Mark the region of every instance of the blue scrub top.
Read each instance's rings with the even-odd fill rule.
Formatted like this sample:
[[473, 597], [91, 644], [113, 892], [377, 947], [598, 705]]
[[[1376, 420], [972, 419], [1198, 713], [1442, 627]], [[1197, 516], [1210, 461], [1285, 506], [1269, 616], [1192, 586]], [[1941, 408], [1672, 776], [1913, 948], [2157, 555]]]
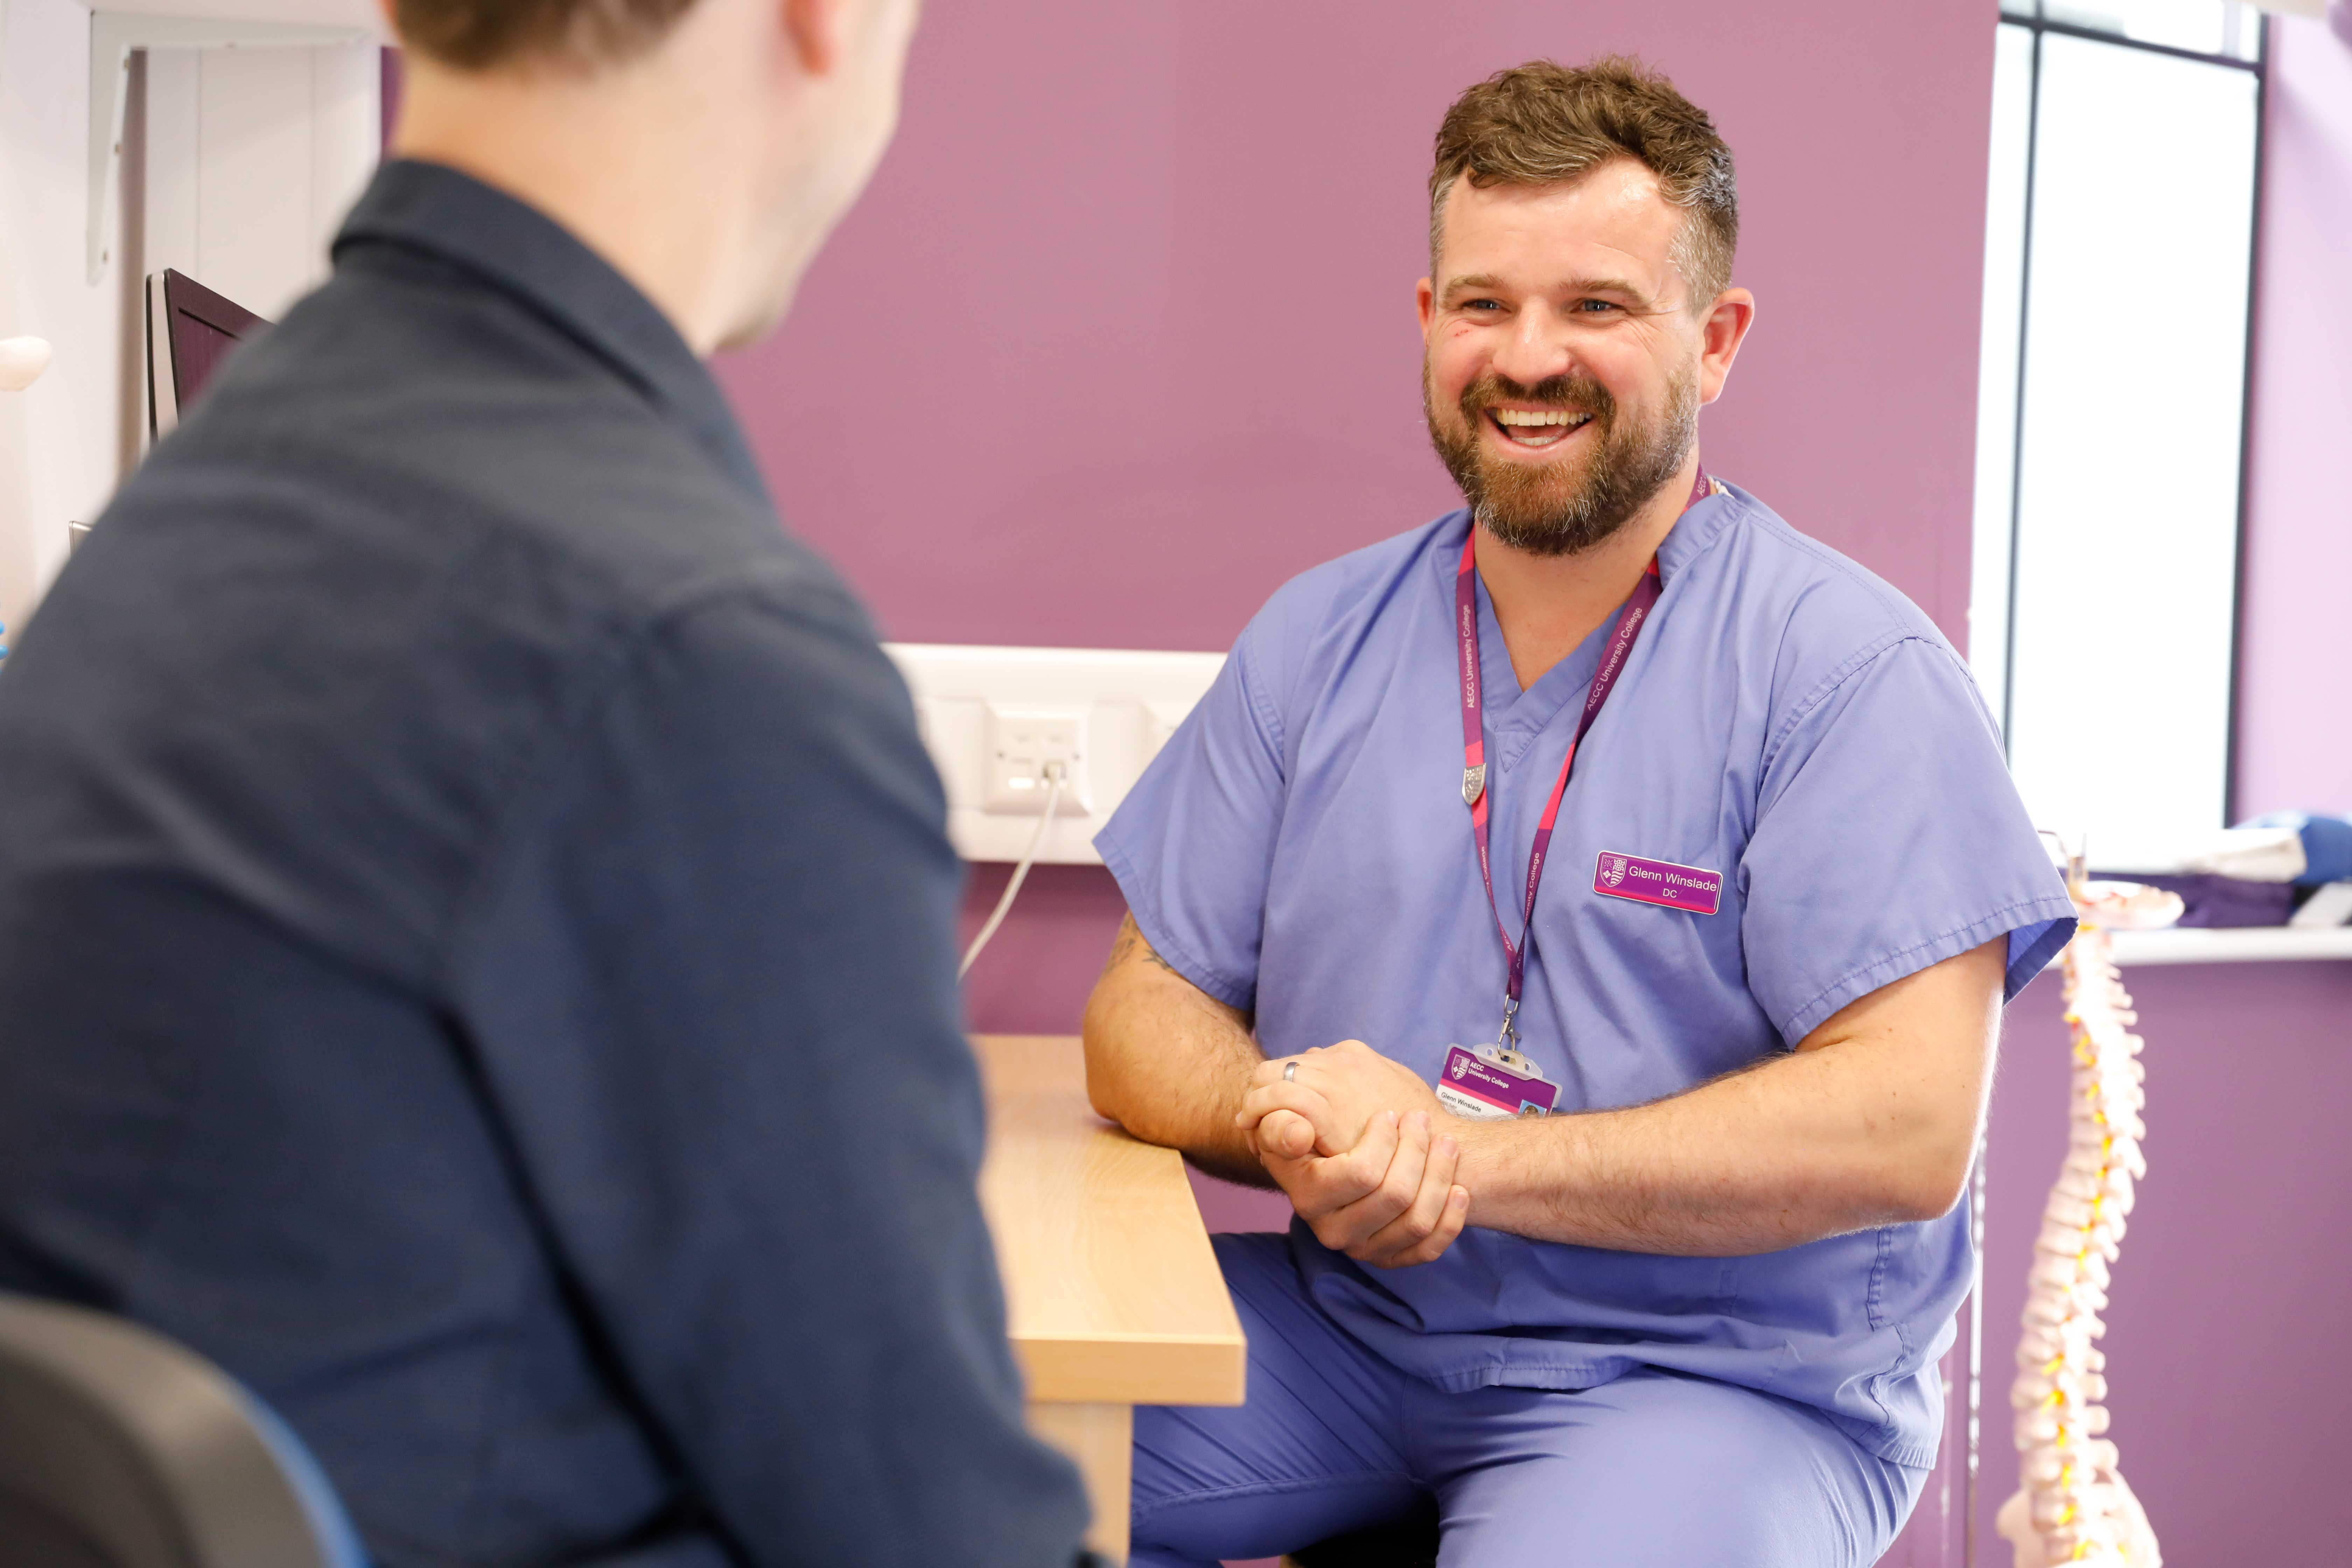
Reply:
[[[2072, 933], [2073, 909], [2009, 777], [1995, 726], [1961, 660], [1916, 606], [1873, 574], [1794, 530], [1747, 492], [1727, 485], [1685, 512], [1660, 549], [1664, 595], [1585, 744], [1562, 806], [1537, 910], [1519, 1025], [1523, 1049], [1560, 1085], [1563, 1112], [1642, 1104], [1784, 1051], [1851, 1000], [2006, 933], [2012, 997]], [[1461, 788], [1462, 744], [1451, 600], [1469, 518], [1462, 511], [1304, 574], [1279, 590], [1244, 633], [1218, 679], [1096, 841], [1157, 952], [1208, 994], [1250, 1013], [1269, 1057], [1357, 1037], [1434, 1080], [1448, 1045], [1491, 1042], [1501, 1016], [1506, 960], [1480, 879]], [[1644, 1364], [1713, 1377], [1817, 1405], [1885, 1458], [1931, 1464], [1942, 1414], [1935, 1373], [1973, 1266], [1965, 1207], [1933, 1222], [1891, 1226], [1754, 1257], [1675, 1258], [1547, 1243], [1473, 1227], [1437, 1262], [1398, 1270], [1366, 1269], [1293, 1227], [1300, 1268], [1323, 1309], [1396, 1365], [1445, 1387], [1590, 1388]], [[1612, 620], [1523, 692], [1479, 586], [1496, 888], [1515, 907], [1543, 803], [1561, 764]], [[1721, 873], [1721, 908], [1711, 916], [1596, 892], [1601, 855], [1641, 857]]]

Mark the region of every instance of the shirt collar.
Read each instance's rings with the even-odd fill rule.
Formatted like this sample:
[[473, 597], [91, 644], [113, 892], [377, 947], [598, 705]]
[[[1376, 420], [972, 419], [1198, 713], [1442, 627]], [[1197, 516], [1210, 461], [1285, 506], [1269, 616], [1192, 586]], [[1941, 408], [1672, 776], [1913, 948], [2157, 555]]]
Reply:
[[524, 303], [593, 353], [705, 450], [740, 488], [764, 508], [771, 504], [755, 462], [715, 380], [665, 315], [615, 268], [553, 220], [523, 202], [453, 168], [413, 159], [384, 163], [346, 220], [331, 248], [339, 265], [356, 248], [380, 243], [425, 252], [464, 269]]
[[1657, 552], [1662, 584], [1671, 584], [1685, 565], [1704, 552], [1722, 533], [1738, 513], [1741, 493], [1727, 481], [1717, 480], [1720, 489], [1685, 509], [1660, 545]]

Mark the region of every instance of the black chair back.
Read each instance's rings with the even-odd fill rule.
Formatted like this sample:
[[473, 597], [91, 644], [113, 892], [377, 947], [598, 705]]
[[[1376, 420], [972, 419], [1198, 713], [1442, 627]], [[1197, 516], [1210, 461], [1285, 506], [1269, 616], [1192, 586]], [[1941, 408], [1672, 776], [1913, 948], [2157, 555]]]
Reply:
[[207, 1361], [151, 1331], [105, 1314], [49, 1301], [0, 1293], [0, 1563], [11, 1568], [364, 1568], [355, 1538], [309, 1454], [274, 1415]]

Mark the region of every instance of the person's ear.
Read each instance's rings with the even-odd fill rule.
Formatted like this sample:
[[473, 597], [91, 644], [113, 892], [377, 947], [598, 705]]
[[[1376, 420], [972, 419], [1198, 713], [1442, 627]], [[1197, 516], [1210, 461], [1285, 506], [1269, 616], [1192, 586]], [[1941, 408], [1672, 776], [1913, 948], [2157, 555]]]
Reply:
[[810, 76], [820, 77], [829, 74], [842, 57], [848, 0], [782, 0], [785, 30], [800, 66]]
[[1699, 392], [1701, 404], [1712, 403], [1720, 394], [1728, 378], [1734, 360], [1755, 317], [1756, 305], [1753, 294], [1745, 289], [1729, 289], [1719, 294], [1702, 325], [1702, 343], [1699, 370]]
[[1428, 334], [1433, 316], [1433, 280], [1425, 277], [1418, 280], [1416, 287], [1416, 306], [1418, 321], [1424, 338]]
[[382, 20], [385, 40], [396, 48], [404, 47], [398, 16], [398, 0], [374, 0], [374, 8]]

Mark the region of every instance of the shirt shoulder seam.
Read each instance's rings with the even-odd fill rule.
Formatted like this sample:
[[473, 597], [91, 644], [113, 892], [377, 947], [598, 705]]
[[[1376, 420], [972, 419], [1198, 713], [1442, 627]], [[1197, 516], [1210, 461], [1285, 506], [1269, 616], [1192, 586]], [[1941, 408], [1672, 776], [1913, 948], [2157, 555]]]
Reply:
[[1895, 626], [1862, 644], [1820, 679], [1812, 688], [1794, 704], [1786, 717], [1773, 729], [1765, 744], [1759, 765], [1761, 773], [1769, 773], [1789, 739], [1806, 719], [1853, 677], [1904, 643], [1931, 641], [1921, 631]]
[[1286, 729], [1282, 710], [1266, 695], [1254, 668], [1254, 661], [1241, 646], [1235, 651], [1236, 677], [1251, 711], [1264, 728], [1286, 782], [1289, 773], [1286, 747]]
[[[1898, 629], [1917, 636], [1917, 628], [1904, 625], [1915, 616], [1925, 616], [1917, 606], [1884, 581], [1847, 557], [1801, 531], [1760, 504], [1750, 502], [1737, 516], [1762, 531], [1766, 537], [1782, 547], [1808, 556], [1822, 567], [1863, 590], [1896, 621]], [[1727, 526], [1717, 537], [1727, 535], [1730, 531]]]

